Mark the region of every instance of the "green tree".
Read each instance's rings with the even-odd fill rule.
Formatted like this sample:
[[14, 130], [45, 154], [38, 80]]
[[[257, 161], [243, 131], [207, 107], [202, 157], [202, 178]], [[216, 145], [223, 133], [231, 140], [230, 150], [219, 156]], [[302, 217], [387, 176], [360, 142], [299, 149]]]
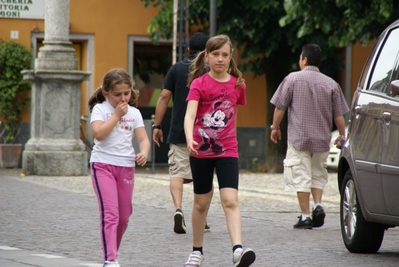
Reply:
[[399, 14], [399, 2], [394, 0], [368, 0], [364, 1], [358, 0], [284, 0], [284, 7], [287, 14], [280, 19], [281, 26], [287, 26], [296, 28], [296, 38], [302, 38], [315, 33], [326, 38], [330, 47], [342, 47], [357, 41], [364, 44], [378, 36], [384, 28], [397, 19]]
[[[271, 124], [274, 107], [269, 101], [283, 78], [290, 72], [299, 68], [297, 64], [301, 47], [308, 42], [317, 43], [322, 47], [324, 60], [320, 70], [333, 78], [337, 78], [338, 71], [342, 69], [341, 48], [357, 41], [364, 43], [377, 37], [381, 31], [398, 17], [399, 9], [399, 1], [390, 0], [246, 0], [217, 0], [217, 32], [227, 34], [242, 51], [241, 58], [246, 62], [239, 67], [256, 75], [265, 74], [267, 87], [267, 125]], [[154, 43], [160, 38], [171, 38], [173, 28], [173, 13], [172, 0], [141, 0], [148, 6], [152, 5], [160, 8], [159, 15], [152, 20], [148, 28]], [[269, 141], [269, 129], [267, 135], [265, 170], [271, 172], [282, 172], [282, 162], [285, 156], [286, 144], [285, 140], [276, 145]], [[189, 0], [189, 23], [208, 31], [209, 1], [197, 0]], [[285, 120], [281, 126], [284, 133], [286, 128]]]

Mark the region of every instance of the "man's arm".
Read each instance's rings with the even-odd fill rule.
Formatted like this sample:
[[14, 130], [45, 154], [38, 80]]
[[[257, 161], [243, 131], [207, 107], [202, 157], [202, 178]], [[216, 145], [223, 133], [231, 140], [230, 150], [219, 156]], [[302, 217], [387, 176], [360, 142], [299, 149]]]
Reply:
[[341, 116], [339, 116], [335, 118], [334, 117], [334, 121], [336, 125], [339, 132], [339, 135], [334, 142], [334, 145], [337, 145], [335, 146], [340, 147], [339, 141], [342, 140], [346, 140], [345, 127], [345, 120], [343, 115]]
[[[161, 126], [162, 122], [168, 106], [168, 104], [172, 96], [172, 92], [171, 91], [167, 89], [163, 89], [161, 92], [156, 105], [155, 113], [154, 126]], [[153, 128], [153, 140], [155, 144], [159, 147], [161, 145], [159, 144], [163, 142], [163, 134], [162, 130], [163, 129]]]
[[271, 129], [270, 139], [275, 143], [276, 143], [281, 140], [281, 137], [280, 124], [284, 116], [285, 112], [285, 111], [280, 109], [276, 107], [274, 111], [273, 122]]

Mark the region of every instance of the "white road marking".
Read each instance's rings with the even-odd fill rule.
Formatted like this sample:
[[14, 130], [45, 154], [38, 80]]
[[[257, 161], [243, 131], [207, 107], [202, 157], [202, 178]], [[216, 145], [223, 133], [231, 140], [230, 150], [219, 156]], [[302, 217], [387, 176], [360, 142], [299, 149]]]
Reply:
[[21, 250], [21, 249], [13, 247], [5, 246], [0, 246], [0, 250]]
[[66, 257], [61, 256], [46, 254], [30, 254], [34, 256], [42, 257], [50, 259], [64, 258]]

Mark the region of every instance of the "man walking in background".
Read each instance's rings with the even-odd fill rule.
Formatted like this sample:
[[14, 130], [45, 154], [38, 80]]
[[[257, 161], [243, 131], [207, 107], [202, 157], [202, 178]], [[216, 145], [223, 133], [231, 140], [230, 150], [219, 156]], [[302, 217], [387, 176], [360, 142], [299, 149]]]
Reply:
[[[320, 72], [318, 67], [321, 63], [322, 55], [320, 47], [314, 43], [303, 46], [299, 61], [300, 71], [289, 74], [282, 82], [270, 101], [275, 107], [273, 122], [271, 126], [271, 140], [276, 144], [281, 138], [280, 124], [288, 108], [288, 122], [287, 151], [284, 166], [285, 191], [297, 191], [297, 196], [302, 213], [293, 229], [310, 229], [314, 227], [321, 227], [324, 223], [325, 213], [321, 203], [323, 191], [328, 179], [328, 173], [326, 169], [326, 162], [329, 152], [333, 119], [337, 127], [341, 138], [345, 139], [345, 123], [344, 116], [349, 110], [340, 86], [332, 79]], [[310, 193], [314, 201], [311, 218], [309, 209]]]
[[[163, 134], [161, 124], [167, 109], [168, 104], [171, 98], [173, 99], [173, 106], [169, 134], [167, 140], [169, 145], [168, 160], [170, 179], [170, 190], [175, 208], [174, 221], [174, 232], [183, 234], [187, 232], [182, 207], [183, 184], [192, 182], [191, 172], [184, 130], [184, 119], [187, 105], [186, 100], [188, 94], [187, 79], [191, 62], [195, 57], [197, 53], [204, 50], [208, 37], [203, 33], [197, 32], [189, 39], [188, 56], [181, 61], [176, 63], [169, 69], [164, 81], [163, 87], [156, 105], [155, 116], [153, 128], [153, 141], [158, 147], [163, 140]], [[205, 231], [210, 231], [210, 227], [206, 224]]]

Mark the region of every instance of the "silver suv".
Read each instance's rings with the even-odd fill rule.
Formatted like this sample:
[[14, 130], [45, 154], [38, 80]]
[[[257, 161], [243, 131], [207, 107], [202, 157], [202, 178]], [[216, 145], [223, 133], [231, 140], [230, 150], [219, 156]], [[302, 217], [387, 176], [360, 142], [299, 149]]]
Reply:
[[374, 253], [379, 250], [386, 230], [391, 227], [399, 226], [399, 19], [383, 31], [376, 43], [365, 65], [352, 102], [347, 140], [341, 151], [338, 168], [338, 184], [341, 196], [340, 209], [340, 219], [342, 236], [345, 246], [350, 252], [359, 253]]

